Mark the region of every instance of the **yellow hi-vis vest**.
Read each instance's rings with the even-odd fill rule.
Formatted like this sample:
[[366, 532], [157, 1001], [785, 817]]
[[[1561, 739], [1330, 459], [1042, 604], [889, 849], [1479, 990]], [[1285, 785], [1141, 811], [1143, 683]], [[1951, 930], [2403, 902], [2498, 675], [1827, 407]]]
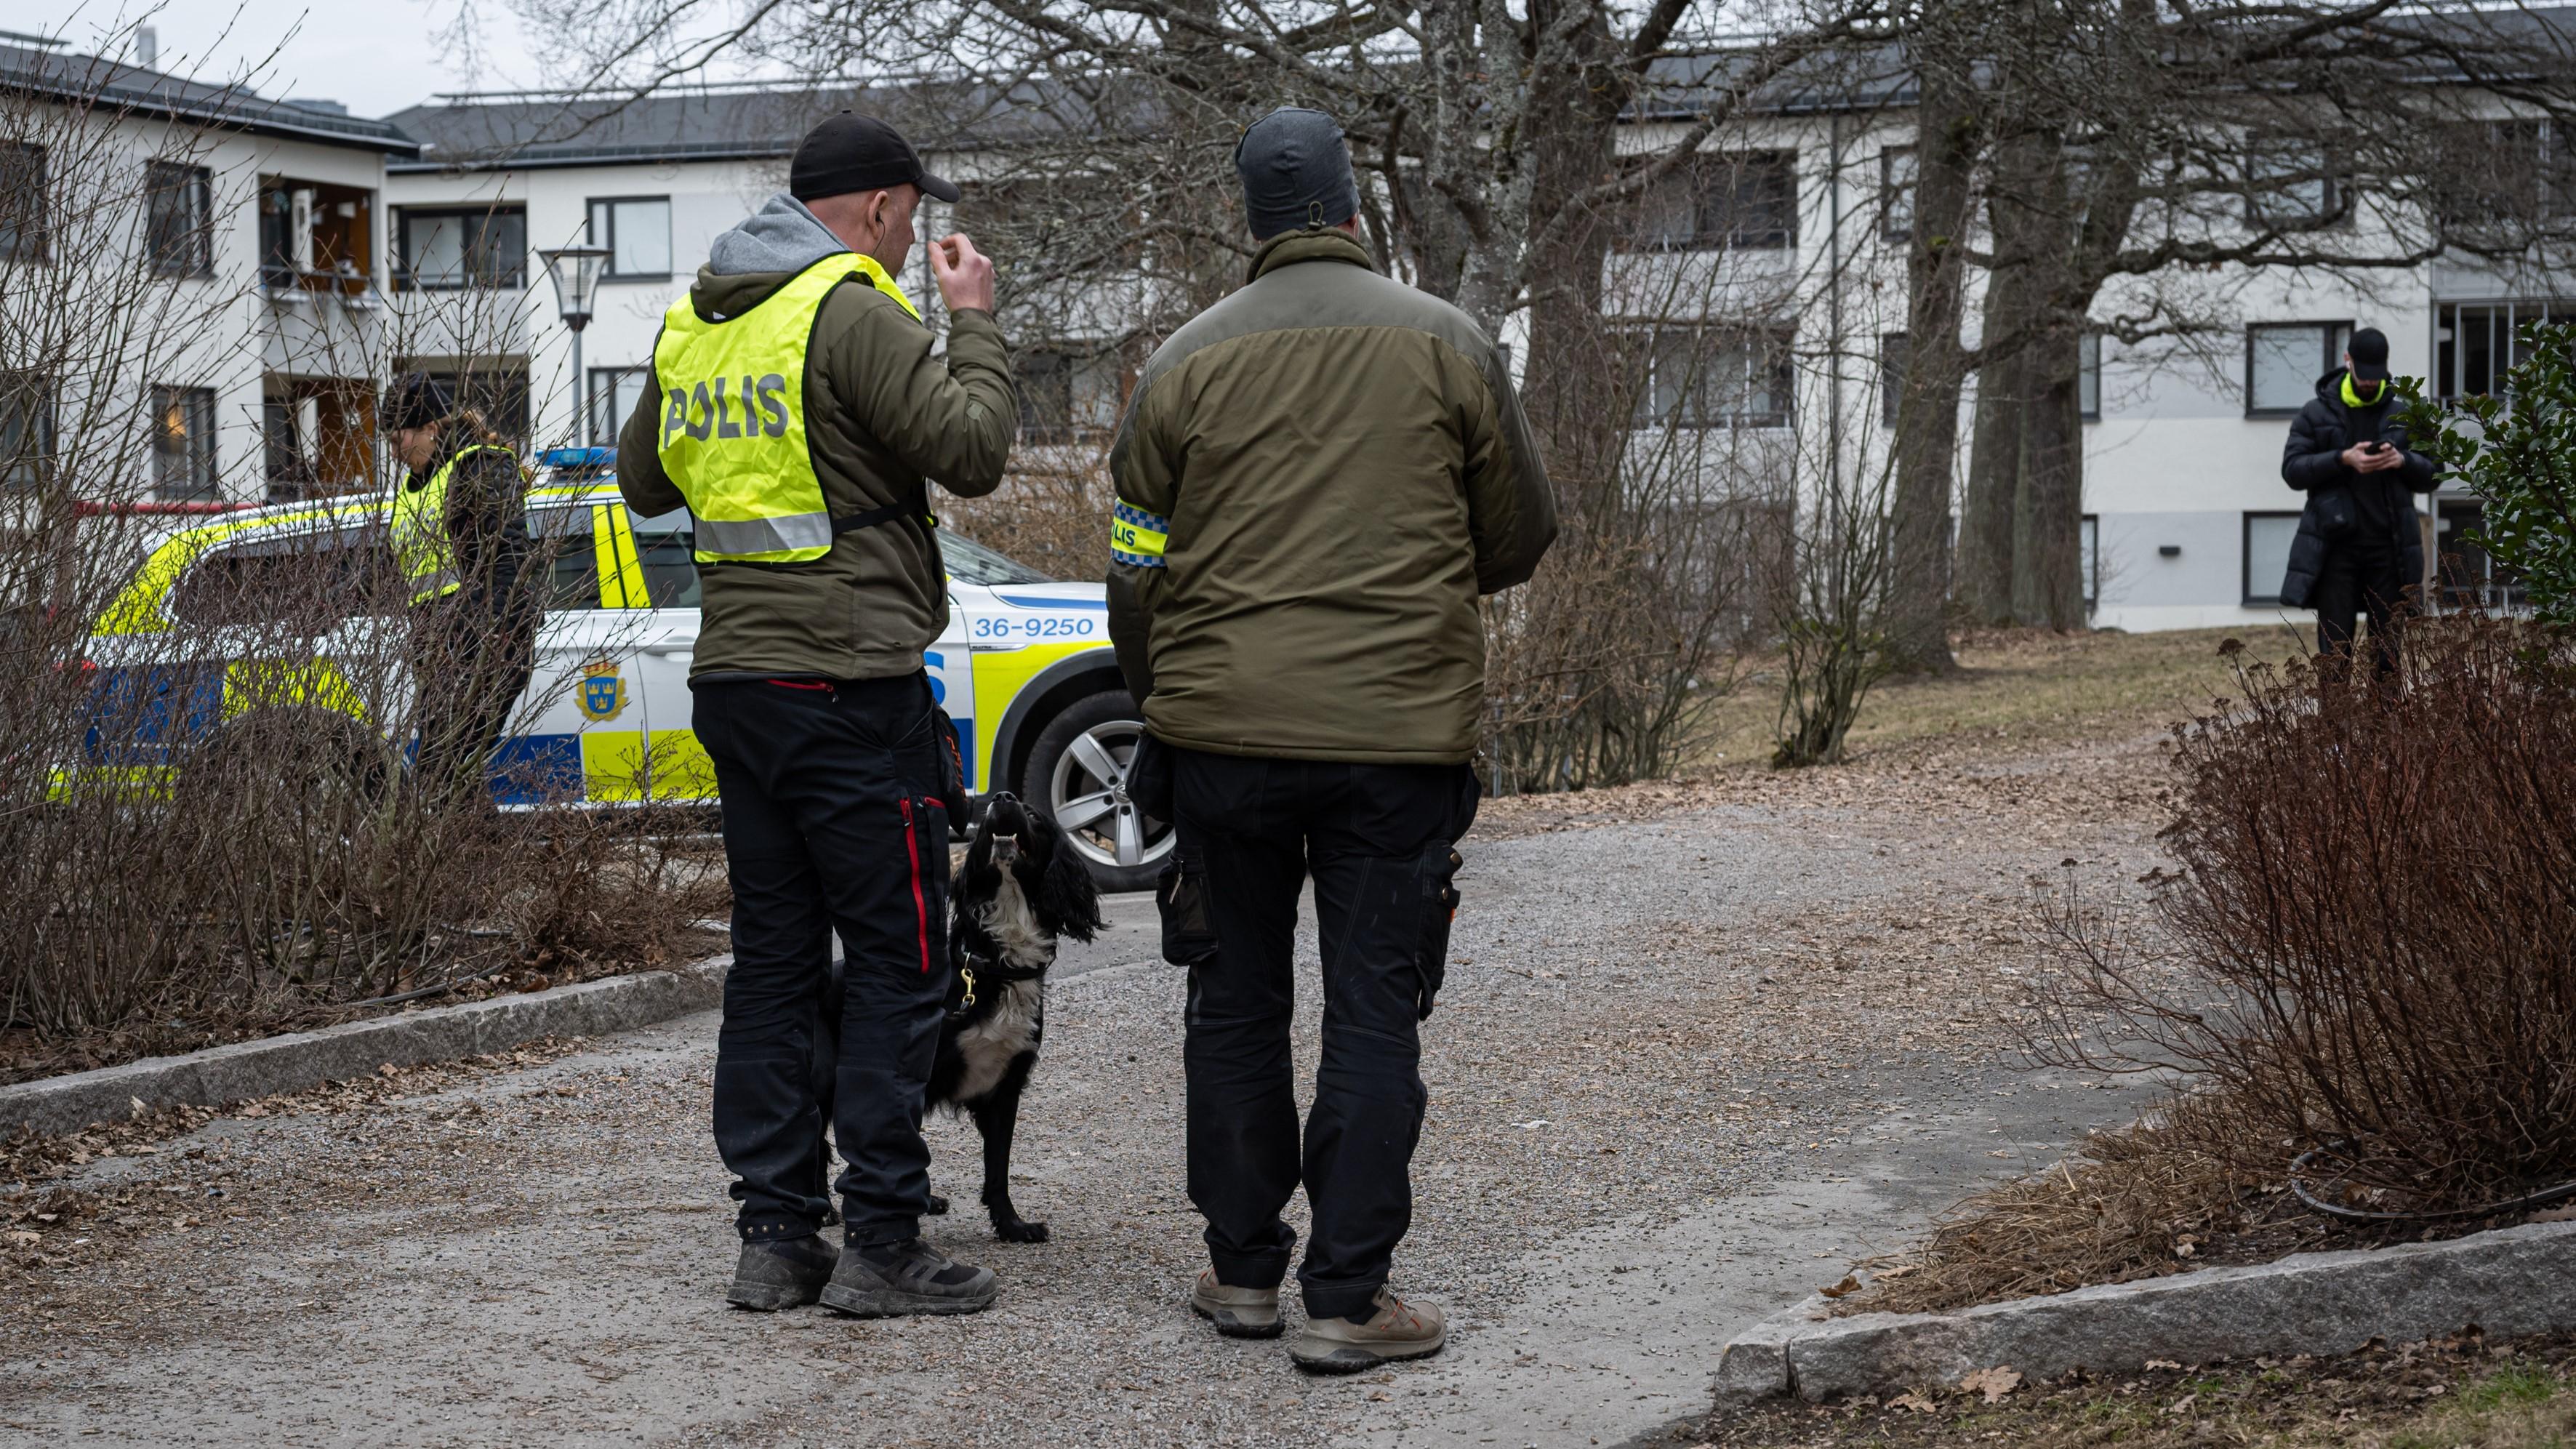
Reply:
[[410, 603], [419, 604], [458, 590], [461, 585], [446, 524], [446, 498], [455, 470], [465, 459], [479, 452], [494, 452], [509, 456], [509, 449], [478, 444], [457, 451], [417, 487], [407, 480], [396, 484], [390, 520], [390, 539], [397, 563], [413, 589]]
[[897, 301], [917, 321], [921, 315], [877, 262], [863, 255], [842, 251], [815, 263], [748, 311], [713, 323], [698, 316], [686, 294], [671, 304], [654, 349], [655, 375], [664, 395], [659, 462], [690, 508], [697, 562], [795, 563], [823, 558], [840, 532], [889, 521], [915, 509], [883, 508], [838, 520], [830, 516], [810, 451], [805, 386], [807, 352], [820, 307], [833, 289], [856, 276]]

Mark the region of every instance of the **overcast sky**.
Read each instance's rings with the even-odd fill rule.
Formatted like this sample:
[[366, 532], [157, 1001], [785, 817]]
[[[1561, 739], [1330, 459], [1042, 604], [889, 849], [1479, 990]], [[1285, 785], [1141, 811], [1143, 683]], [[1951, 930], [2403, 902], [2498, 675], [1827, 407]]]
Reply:
[[[527, 88], [557, 79], [536, 72], [508, 15], [497, 3], [484, 3], [486, 65], [471, 74], [437, 53], [432, 33], [455, 14], [454, 0], [170, 0], [146, 20], [158, 30], [160, 69], [228, 83], [253, 69], [252, 87], [265, 96], [338, 100], [359, 116], [385, 116], [444, 91]], [[146, 3], [103, 4], [96, 0], [12, 0], [0, 9], [0, 29], [61, 37], [86, 52], [152, 10]]]

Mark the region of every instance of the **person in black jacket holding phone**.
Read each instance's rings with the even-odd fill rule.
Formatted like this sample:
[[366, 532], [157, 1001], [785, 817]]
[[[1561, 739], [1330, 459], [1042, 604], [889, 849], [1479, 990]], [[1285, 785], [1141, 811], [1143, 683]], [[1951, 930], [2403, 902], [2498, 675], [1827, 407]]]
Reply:
[[2397, 631], [2423, 573], [2423, 547], [2418, 513], [2410, 495], [2435, 488], [2433, 460], [2405, 448], [2405, 429], [2387, 367], [2388, 339], [2374, 327], [2353, 333], [2341, 367], [2325, 375], [2292, 424], [2281, 467], [2285, 483], [2309, 495], [2292, 547], [2281, 595], [2284, 606], [2316, 609], [2319, 663], [2328, 678], [2340, 678], [2350, 657], [2357, 619], [2368, 615], [2377, 677], [2391, 677], [2398, 667]]

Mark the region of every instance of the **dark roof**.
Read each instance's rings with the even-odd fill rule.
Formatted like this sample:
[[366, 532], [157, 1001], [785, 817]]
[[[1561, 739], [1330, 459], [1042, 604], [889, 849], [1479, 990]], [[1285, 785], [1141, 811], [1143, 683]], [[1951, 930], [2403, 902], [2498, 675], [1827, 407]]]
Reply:
[[818, 118], [844, 108], [871, 113], [894, 124], [922, 149], [969, 149], [1044, 134], [1081, 134], [1095, 109], [1062, 88], [1025, 84], [1008, 90], [960, 80], [874, 80], [816, 87], [756, 85], [675, 89], [629, 98], [537, 93], [444, 96], [386, 118], [424, 144], [419, 157], [390, 167], [406, 173], [446, 169], [522, 169], [613, 163], [776, 158], [786, 156]]
[[[814, 86], [758, 85], [674, 89], [627, 100], [555, 94], [451, 95], [387, 118], [424, 144], [418, 159], [393, 163], [394, 172], [784, 157], [816, 118], [844, 107], [881, 115], [924, 149], [953, 150], [1095, 134], [1108, 127], [1151, 133], [1161, 113], [1151, 86], [1112, 79], [1029, 81], [1005, 88], [965, 79], [883, 78]], [[1918, 82], [1904, 46], [1886, 41], [1843, 44], [1803, 58], [1753, 88], [1745, 109], [1771, 115], [1866, 113], [1916, 104]], [[1641, 93], [1622, 112], [1628, 121], [1690, 120], [1718, 101], [1761, 59], [1760, 40], [1708, 37], [1687, 53], [1652, 60]], [[2514, 9], [2407, 15], [2378, 23], [2387, 34], [2415, 33], [2541, 49], [2576, 44], [2576, 6], [2538, 5]], [[2462, 79], [2448, 69], [2432, 79]]]
[[18, 92], [71, 103], [89, 103], [117, 111], [408, 157], [418, 151], [418, 144], [389, 121], [331, 114], [292, 102], [267, 100], [239, 86], [213, 85], [85, 54], [0, 44], [0, 93]]

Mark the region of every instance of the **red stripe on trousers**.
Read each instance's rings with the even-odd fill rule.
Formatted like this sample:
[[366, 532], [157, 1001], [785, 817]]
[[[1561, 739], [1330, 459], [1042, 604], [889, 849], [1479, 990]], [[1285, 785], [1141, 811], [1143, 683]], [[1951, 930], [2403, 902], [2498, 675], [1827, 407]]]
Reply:
[[900, 802], [901, 813], [906, 827], [906, 843], [911, 872], [911, 886], [916, 909], [917, 937], [923, 972], [927, 974], [930, 969], [930, 957], [928, 948], [926, 903], [922, 887], [919, 843], [912, 801], [907, 798]]

